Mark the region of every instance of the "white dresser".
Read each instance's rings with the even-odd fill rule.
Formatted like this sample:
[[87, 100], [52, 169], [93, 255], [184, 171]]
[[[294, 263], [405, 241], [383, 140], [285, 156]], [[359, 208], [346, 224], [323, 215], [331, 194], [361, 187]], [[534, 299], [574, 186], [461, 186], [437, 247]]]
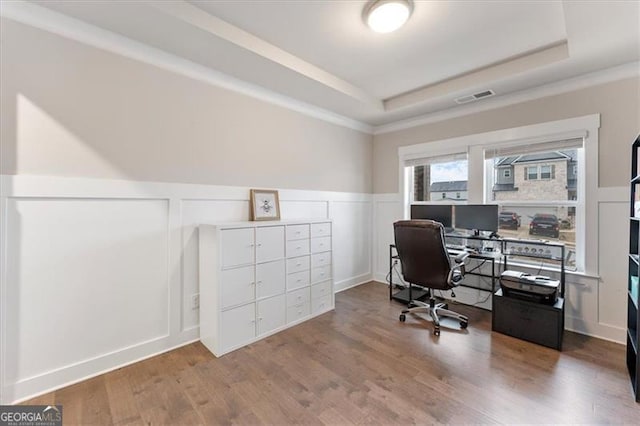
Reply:
[[199, 226], [200, 340], [214, 355], [219, 356], [335, 308], [334, 301], [332, 262], [332, 223], [329, 219], [268, 222], [240, 222]]

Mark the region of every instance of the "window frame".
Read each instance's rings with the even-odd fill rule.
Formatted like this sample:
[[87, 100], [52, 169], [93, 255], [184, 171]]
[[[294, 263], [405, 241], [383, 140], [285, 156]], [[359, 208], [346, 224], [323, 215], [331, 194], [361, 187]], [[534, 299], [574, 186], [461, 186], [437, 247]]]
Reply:
[[502, 170], [503, 172], [503, 178], [511, 178], [511, 170], [508, 168], [506, 168]]
[[565, 202], [561, 204], [582, 203], [582, 207], [576, 210], [576, 240], [577, 274], [596, 277], [598, 273], [598, 232], [586, 232], [587, 229], [598, 229], [598, 154], [600, 119], [599, 113], [585, 116], [493, 131], [400, 147], [398, 151], [399, 167], [399, 189], [403, 218], [409, 218], [410, 200], [405, 184], [407, 171], [404, 166], [406, 161], [413, 159], [458, 154], [466, 152], [468, 164], [467, 204], [480, 204], [491, 201], [486, 195], [491, 191], [487, 184], [492, 181], [485, 174], [494, 172], [485, 168], [484, 150], [502, 147], [517, 147], [576, 138], [583, 138], [583, 148], [579, 154], [578, 187], [578, 200]]

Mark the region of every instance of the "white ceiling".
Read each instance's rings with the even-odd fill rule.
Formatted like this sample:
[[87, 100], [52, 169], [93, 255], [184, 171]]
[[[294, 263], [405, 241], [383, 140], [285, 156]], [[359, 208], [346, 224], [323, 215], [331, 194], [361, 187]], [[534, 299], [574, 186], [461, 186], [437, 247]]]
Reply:
[[416, 1], [413, 14], [407, 24], [395, 33], [376, 34], [365, 27], [361, 16], [365, 1], [201, 1], [132, 1], [124, 2], [47, 0], [34, 3], [157, 48], [280, 94], [371, 125], [381, 125], [458, 107], [453, 98], [489, 89], [501, 96], [634, 61], [640, 60], [640, 10], [638, 1]]

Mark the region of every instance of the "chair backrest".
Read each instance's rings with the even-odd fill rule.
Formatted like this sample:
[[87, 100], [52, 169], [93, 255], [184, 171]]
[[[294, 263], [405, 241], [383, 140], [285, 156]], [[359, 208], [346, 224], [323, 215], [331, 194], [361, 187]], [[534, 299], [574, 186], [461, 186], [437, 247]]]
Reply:
[[396, 249], [400, 260], [404, 280], [410, 283], [434, 289], [449, 289], [453, 286], [447, 281], [451, 268], [450, 259], [445, 244], [443, 224], [430, 220], [405, 220], [394, 223], [394, 232]]

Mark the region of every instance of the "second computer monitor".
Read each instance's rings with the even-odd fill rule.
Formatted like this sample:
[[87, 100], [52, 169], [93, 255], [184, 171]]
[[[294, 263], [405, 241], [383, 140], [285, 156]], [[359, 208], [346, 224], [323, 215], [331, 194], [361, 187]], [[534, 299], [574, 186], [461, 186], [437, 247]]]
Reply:
[[433, 204], [434, 205], [411, 205], [411, 219], [429, 219], [441, 223], [446, 228], [452, 228], [452, 205], [448, 204], [437, 205]]
[[486, 231], [497, 232], [498, 228], [498, 205], [455, 205], [455, 228], [478, 231]]

